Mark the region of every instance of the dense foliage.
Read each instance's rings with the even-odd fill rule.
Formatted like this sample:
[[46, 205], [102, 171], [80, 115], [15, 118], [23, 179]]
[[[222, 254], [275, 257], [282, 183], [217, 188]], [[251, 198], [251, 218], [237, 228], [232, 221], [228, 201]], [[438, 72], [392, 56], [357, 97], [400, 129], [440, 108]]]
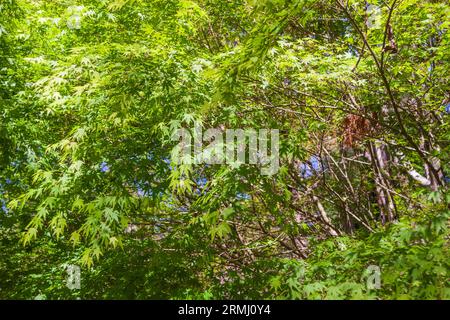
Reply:
[[[0, 0], [0, 298], [39, 299], [401, 299], [449, 299], [450, 137], [450, 5], [445, 1], [421, 0], [80, 0]], [[261, 174], [261, 164], [193, 164], [176, 162], [174, 134], [181, 128], [196, 128], [279, 129], [280, 168], [274, 175]], [[73, 290], [66, 287], [67, 265], [81, 265], [81, 288]], [[368, 285], [373, 267], [380, 272], [381, 284], [375, 287]]]

